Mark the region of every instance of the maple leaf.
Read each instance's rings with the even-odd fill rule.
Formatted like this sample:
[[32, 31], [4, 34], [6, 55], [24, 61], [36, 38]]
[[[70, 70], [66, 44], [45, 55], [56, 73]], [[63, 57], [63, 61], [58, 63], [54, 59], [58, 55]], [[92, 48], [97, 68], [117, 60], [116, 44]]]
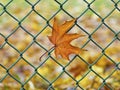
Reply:
[[73, 34], [67, 34], [67, 31], [74, 25], [75, 19], [71, 20], [72, 21], [67, 21], [63, 24], [62, 25], [58, 25], [57, 19], [55, 17], [54, 19], [53, 27], [52, 31], [52, 35], [47, 37], [49, 38], [49, 40], [54, 44], [55, 48], [55, 55], [57, 58], [59, 54], [60, 55], [65, 59], [69, 60], [69, 55], [72, 54], [79, 54], [81, 51], [81, 49], [77, 47], [71, 45], [70, 42], [75, 39], [79, 38], [80, 37], [85, 35], [75, 34], [77, 33]]

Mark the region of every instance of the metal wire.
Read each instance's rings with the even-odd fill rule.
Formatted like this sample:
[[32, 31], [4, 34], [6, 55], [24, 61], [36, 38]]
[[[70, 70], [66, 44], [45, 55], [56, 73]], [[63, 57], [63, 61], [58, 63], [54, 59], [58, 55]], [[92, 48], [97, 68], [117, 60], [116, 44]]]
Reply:
[[[81, 79], [77, 80], [69, 73], [68, 73], [66, 69], [70, 64], [72, 62], [75, 60], [76, 56], [70, 61], [69, 62], [66, 66], [64, 66], [58, 62], [55, 58], [50, 55], [54, 50], [49, 51], [49, 52], [48, 56], [44, 62], [37, 67], [36, 67], [33, 65], [27, 60], [23, 57], [23, 55], [33, 44], [37, 44], [40, 47], [46, 51], [48, 51], [47, 49], [36, 41], [37, 38], [47, 27], [48, 26], [52, 28], [52, 27], [49, 23], [51, 19], [52, 19], [61, 11], [62, 11], [68, 15], [72, 18], [76, 18], [74, 16], [73, 16], [67, 11], [64, 8], [65, 3], [66, 3], [70, 0], [65, 0], [64, 2], [60, 3], [59, 0], [54, 0], [54, 1], [59, 7], [59, 9], [48, 19], [47, 19], [36, 10], [35, 7], [37, 4], [41, 2], [41, 0], [37, 0], [33, 5], [29, 0], [25, 0], [25, 1], [31, 8], [31, 10], [20, 20], [18, 19], [8, 11], [7, 7], [14, 1], [12, 0], [11, 0], [5, 5], [4, 6], [1, 2], [0, 5], [1, 8], [2, 6], [2, 12], [0, 14], [1, 17], [5, 12], [8, 15], [18, 23], [18, 26], [7, 36], [3, 35], [1, 31], [0, 34], [0, 35], [3, 39], [4, 37], [4, 42], [1, 46], [0, 44], [0, 49], [5, 48], [3, 47], [7, 44], [17, 52], [19, 53], [19, 56], [17, 60], [8, 68], [7, 68], [1, 64], [0, 63], [0, 67], [7, 71], [6, 72], [6, 73], [2, 79], [0, 79], [0, 83], [1, 82], [8, 76], [9, 76], [18, 82], [21, 86], [20, 90], [25, 90], [24, 86], [37, 74], [38, 75], [42, 78], [49, 84], [48, 89], [49, 90], [55, 90], [53, 86], [53, 83], [61, 77], [63, 73], [66, 73], [72, 80], [76, 82], [76, 87], [73, 89], [76, 90], [78, 88], [82, 90], [84, 90], [84, 88], [83, 87], [79, 85], [79, 82], [83, 80], [90, 72], [92, 72], [98, 76], [103, 82], [99, 88], [99, 90], [105, 85], [110, 89], [112, 88], [106, 83], [106, 81], [119, 67], [119, 65], [120, 63], [116, 63], [112, 58], [105, 53], [105, 51], [115, 40], [119, 40], [120, 42], [120, 38], [118, 38], [118, 36], [120, 33], [120, 31], [116, 33], [105, 21], [113, 12], [113, 11], [118, 10], [116, 11], [120, 12], [118, 5], [120, 2], [120, 0], [117, 2], [116, 2], [113, 0], [110, 1], [114, 4], [114, 8], [104, 17], [100, 16], [95, 10], [91, 8], [91, 5], [96, 1], [94, 0], [89, 3], [87, 0], [83, 0], [87, 5], [87, 7], [77, 18], [78, 19], [85, 15], [85, 13], [89, 10], [101, 19], [101, 24], [91, 33], [89, 33], [78, 24], [76, 22], [75, 25], [77, 26], [85, 33], [88, 35], [88, 41], [81, 47], [83, 48], [91, 41], [93, 43], [100, 49], [102, 54], [93, 62], [95, 63], [90, 64], [83, 58], [79, 56], [78, 56], [82, 61], [88, 65], [89, 69], [83, 76]], [[61, 66], [63, 71], [51, 82], [48, 80], [43, 76], [39, 73], [38, 72], [38, 68], [42, 66], [48, 59], [49, 58], [50, 58], [59, 65]], [[46, 26], [39, 32], [35, 35], [34, 35], [28, 31], [28, 30], [24, 28], [22, 24], [24, 21], [32, 12], [36, 13], [40, 17], [46, 22]], [[20, 61], [22, 59], [34, 69], [34, 73], [24, 82], [22, 82], [14, 77], [10, 72], [11, 68], [14, 68], [14, 65]], [[32, 42], [22, 51], [19, 50], [10, 43], [9, 42], [8, 40], [10, 36], [14, 34], [18, 29], [18, 28], [22, 28], [21, 30], [25, 31], [29, 36], [33, 38]], [[98, 62], [103, 55], [107, 57], [110, 61], [116, 65], [116, 69], [112, 72], [105, 78], [104, 78], [95, 71], [93, 71], [95, 70], [91, 67]], [[92, 38], [93, 34], [98, 31], [98, 29], [103, 25], [105, 25], [110, 31], [114, 33], [114, 37], [110, 43], [105, 47], [104, 48], [99, 45], [99, 43], [95, 42]], [[1, 56], [0, 58], [2, 58]]]

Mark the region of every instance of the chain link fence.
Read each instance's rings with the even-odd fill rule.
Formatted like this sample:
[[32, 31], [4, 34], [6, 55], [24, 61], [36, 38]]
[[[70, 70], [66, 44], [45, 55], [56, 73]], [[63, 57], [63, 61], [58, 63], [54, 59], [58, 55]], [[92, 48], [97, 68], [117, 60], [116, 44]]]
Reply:
[[[13, 0], [1, 0], [0, 3], [0, 63], [0, 90], [10, 90], [8, 89], [15, 90], [93, 90], [120, 90], [120, 76], [119, 78], [120, 72], [120, 13], [120, 0], [105, 0], [107, 1], [101, 0], [19, 0], [21, 1]], [[47, 35], [50, 35], [52, 28], [53, 17], [57, 17], [61, 22], [75, 18], [77, 18], [75, 24], [69, 32], [75, 32], [85, 34], [83, 35], [87, 35], [81, 39], [78, 39], [74, 44], [80, 47], [87, 49], [88, 51], [84, 52], [79, 55], [71, 55], [70, 57], [71, 61], [67, 61], [62, 59], [56, 59], [53, 53], [54, 49], [49, 51], [49, 49], [53, 45], [48, 41]], [[49, 53], [43, 57], [41, 61], [39, 61], [39, 57], [45, 53], [45, 51]]]

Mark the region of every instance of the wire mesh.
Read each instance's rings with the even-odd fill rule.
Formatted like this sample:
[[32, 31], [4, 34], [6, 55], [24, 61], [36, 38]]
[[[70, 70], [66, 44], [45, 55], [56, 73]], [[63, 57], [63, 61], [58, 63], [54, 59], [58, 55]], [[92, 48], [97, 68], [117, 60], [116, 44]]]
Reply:
[[[0, 46], [0, 50], [3, 54], [4, 52], [3, 50], [6, 45], [10, 47], [9, 48], [13, 49], [16, 54], [14, 62], [7, 67], [2, 63], [0, 64], [0, 69], [4, 71], [0, 72], [1, 76], [0, 81], [0, 83], [4, 82], [7, 77], [11, 78], [19, 84], [19, 89], [22, 90], [28, 90], [26, 85], [29, 83], [30, 84], [31, 79], [35, 77], [36, 75], [42, 79], [43, 81], [47, 83], [47, 85], [46, 89], [49, 90], [61, 90], [55, 88], [54, 83], [64, 74], [65, 74], [75, 82], [75, 86], [73, 87], [68, 86], [66, 90], [77, 90], [84, 90], [91, 87], [85, 87], [80, 84], [80, 82], [86, 78], [91, 72], [97, 77], [101, 80], [101, 83], [97, 89], [101, 90], [104, 86], [108, 89], [103, 89], [106, 90], [116, 90], [118, 89], [112, 87], [111, 85], [107, 83], [107, 81], [116, 71], [120, 72], [120, 62], [117, 62], [116, 60], [106, 53], [107, 49], [117, 40], [119, 46], [120, 44], [120, 37], [119, 39], [120, 33], [120, 27], [117, 32], [111, 27], [112, 25], [107, 24], [106, 21], [116, 10], [120, 15], [120, 0], [108, 0], [113, 6], [113, 8], [107, 14], [103, 15], [102, 15], [94, 9], [92, 5], [98, 0], [77, 0], [84, 3], [86, 7], [82, 12], [76, 14], [79, 16], [74, 16], [74, 11], [68, 12], [70, 11], [65, 8], [69, 6], [69, 5], [66, 6], [67, 3], [71, 1], [67, 0], [55, 0], [51, 1], [54, 2], [56, 6], [57, 10], [53, 10], [53, 12], [46, 11], [42, 14], [36, 7], [44, 9], [39, 3], [44, 2], [43, 6], [46, 5], [50, 4], [50, 1], [40, 0], [34, 0], [36, 1], [30, 0], [26, 0], [21, 4], [26, 4], [27, 6], [22, 10], [24, 10], [28, 7], [30, 7], [29, 11], [27, 11], [20, 16], [22, 17], [17, 17], [20, 15], [15, 15], [10, 11], [15, 11], [8, 7], [14, 2], [15, 4], [15, 0], [6, 0], [5, 4], [4, 1], [0, 1], [0, 17], [1, 17], [6, 20], [4, 14], [5, 14], [10, 18], [12, 19], [11, 23], [14, 22], [16, 23], [13, 25], [14, 29], [10, 30], [9, 34], [4, 34], [4, 31], [0, 30], [0, 37], [1, 41]], [[50, 45], [45, 46], [45, 44], [40, 43], [38, 39], [40, 35], [42, 35], [45, 30], [46, 32], [46, 28], [52, 29], [51, 20], [55, 17], [62, 12], [68, 16], [66, 17], [70, 17], [72, 19], [77, 17], [77, 21], [73, 27], [74, 28], [75, 26], [87, 36], [88, 36], [86, 41], [82, 46], [82, 48], [85, 48], [91, 41], [97, 48], [96, 50], [100, 49], [100, 55], [93, 61], [95, 62], [90, 63], [85, 60], [87, 59], [81, 56], [83, 55], [74, 55], [68, 63], [64, 65], [59, 62], [52, 54], [55, 50], [53, 49], [49, 51], [47, 46], [49, 46]], [[36, 66], [25, 57], [24, 55], [29, 49], [32, 45], [36, 45], [44, 51], [42, 52], [48, 52], [47, 56], [43, 58], [45, 60], [41, 61], [37, 60], [38, 66]], [[43, 75], [41, 73], [41, 69], [39, 72], [39, 70], [46, 62], [50, 61], [49, 59], [61, 68], [61, 72], [55, 77], [51, 80], [50, 80]], [[87, 28], [83, 28], [81, 24], [78, 23], [79, 19], [80, 19], [89, 11], [96, 16], [100, 23], [90, 32], [85, 29]], [[25, 20], [33, 13], [39, 17], [39, 18], [44, 22], [39, 25], [41, 25], [44, 23], [43, 27], [36, 33], [35, 34], [28, 30], [30, 25], [26, 28], [24, 25]], [[96, 32], [100, 32], [99, 28], [103, 27], [103, 25], [107, 28], [109, 32], [111, 32], [113, 36], [111, 40], [106, 46], [102, 46], [100, 43], [95, 41], [94, 37], [93, 37]], [[107, 58], [109, 62], [111, 62], [113, 66], [112, 67], [113, 70], [105, 77], [104, 77], [100, 74], [93, 68], [96, 63], [100, 61], [101, 57], [102, 59], [103, 57]], [[83, 61], [81, 62], [88, 66], [85, 68], [87, 69], [85, 73], [78, 79], [75, 78], [67, 69], [76, 59], [77, 57], [79, 61]], [[17, 48], [14, 44], [10, 42], [12, 36], [18, 31], [26, 33], [30, 40], [28, 44], [22, 50]], [[18, 79], [16, 75], [14, 75], [12, 70], [19, 66], [20, 62], [24, 62], [24, 64], [31, 68], [32, 72], [29, 76], [26, 80], [22, 80], [23, 76], [19, 73], [16, 73], [21, 75], [18, 77], [22, 79]], [[0, 57], [2, 62], [2, 57], [5, 62], [6, 59], [1, 55]], [[38, 90], [44, 90], [39, 87], [38, 86]], [[38, 51], [33, 49], [33, 53]], [[7, 51], [9, 52], [4, 54], [10, 54], [11, 52]], [[8, 62], [8, 63], [11, 62], [10, 57]], [[48, 13], [49, 15], [47, 16], [44, 14]], [[20, 42], [20, 46], [23, 45]], [[22, 70], [22, 67], [20, 67], [20, 70]], [[15, 9], [14, 4], [13, 4], [13, 9], [14, 7]], [[52, 73], [51, 71], [48, 76]], [[120, 48], [117, 53], [119, 53]], [[92, 52], [88, 50], [87, 52]], [[5, 74], [3, 76], [2, 73], [4, 73]], [[49, 9], [54, 9], [55, 8], [51, 8]], [[29, 20], [26, 22], [30, 22]], [[24, 33], [20, 33], [18, 34], [22, 34]], [[44, 35], [40, 37], [44, 37]], [[101, 39], [103, 35], [101, 35]], [[104, 2], [105, 1], [101, 2], [104, 3]], [[14, 37], [17, 38], [17, 37], [18, 36]], [[81, 65], [81, 63], [78, 64]], [[52, 66], [52, 67], [56, 68], [53, 66]], [[2, 89], [0, 89], [0, 90], [4, 90]], [[118, 16], [120, 19], [119, 15]], [[26, 36], [25, 39], [26, 41]], [[111, 52], [113, 51], [108, 51]], [[86, 82], [88, 81], [83, 81]], [[93, 83], [88, 83], [91, 84]]]

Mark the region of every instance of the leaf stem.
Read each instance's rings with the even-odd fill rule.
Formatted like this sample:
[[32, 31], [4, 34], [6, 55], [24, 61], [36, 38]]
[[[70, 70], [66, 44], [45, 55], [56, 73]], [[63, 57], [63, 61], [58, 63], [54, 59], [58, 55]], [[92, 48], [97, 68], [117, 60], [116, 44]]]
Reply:
[[40, 55], [39, 61], [41, 61], [41, 58], [51, 50], [56, 46], [54, 46], [52, 47], [44, 53], [43, 53], [41, 57]]

